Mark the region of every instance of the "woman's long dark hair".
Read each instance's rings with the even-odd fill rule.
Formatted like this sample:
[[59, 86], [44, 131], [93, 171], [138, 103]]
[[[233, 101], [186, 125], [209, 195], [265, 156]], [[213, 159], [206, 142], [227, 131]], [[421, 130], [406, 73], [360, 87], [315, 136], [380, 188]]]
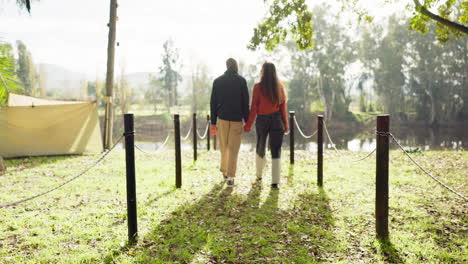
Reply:
[[284, 88], [278, 78], [275, 65], [269, 62], [265, 62], [262, 67], [262, 74], [260, 82], [260, 87], [262, 95], [266, 97], [272, 104], [278, 104], [286, 102], [286, 97], [285, 93]]

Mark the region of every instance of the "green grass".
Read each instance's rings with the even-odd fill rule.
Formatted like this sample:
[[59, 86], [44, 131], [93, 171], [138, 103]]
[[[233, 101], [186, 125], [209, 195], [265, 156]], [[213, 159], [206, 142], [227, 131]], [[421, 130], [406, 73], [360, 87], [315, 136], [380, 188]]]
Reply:
[[[223, 184], [217, 168], [219, 159], [218, 152], [201, 151], [198, 163], [192, 164], [190, 150], [185, 153], [183, 159], [183, 189], [174, 189], [173, 151], [165, 151], [152, 158], [137, 152], [137, 187], [139, 234], [138, 245], [126, 246], [127, 234], [124, 153], [118, 148], [100, 165], [79, 179], [45, 196], [10, 208], [0, 209], [0, 263], [329, 263], [466, 263], [468, 259], [467, 204], [423, 175], [399, 152], [391, 152], [390, 187], [390, 242], [380, 242], [375, 239], [374, 225], [375, 169], [375, 156], [361, 163], [347, 163], [331, 155], [325, 155], [324, 189], [316, 187], [316, 172], [315, 153], [297, 151], [295, 167], [289, 167], [287, 153], [284, 153], [282, 183], [279, 191], [271, 190], [269, 172], [260, 183], [254, 179], [254, 153], [241, 152], [236, 187], [229, 188]], [[0, 203], [11, 201], [34, 194], [63, 181], [95, 160], [95, 156], [72, 156], [68, 157], [47, 157], [7, 160], [7, 173], [0, 177]], [[467, 196], [468, 152], [425, 152], [414, 157], [450, 185]], [[352, 158], [363, 155], [344, 152]]]

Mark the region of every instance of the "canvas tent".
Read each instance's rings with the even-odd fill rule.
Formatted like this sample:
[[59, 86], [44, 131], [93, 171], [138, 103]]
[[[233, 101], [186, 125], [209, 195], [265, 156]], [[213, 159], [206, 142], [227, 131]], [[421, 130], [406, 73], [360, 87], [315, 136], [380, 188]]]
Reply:
[[42, 99], [10, 93], [7, 107], [0, 107], [0, 156], [9, 158], [11, 157], [53, 155], [95, 153], [101, 152], [103, 148], [99, 123], [98, 119], [96, 103], [91, 101], [64, 101], [48, 100]]

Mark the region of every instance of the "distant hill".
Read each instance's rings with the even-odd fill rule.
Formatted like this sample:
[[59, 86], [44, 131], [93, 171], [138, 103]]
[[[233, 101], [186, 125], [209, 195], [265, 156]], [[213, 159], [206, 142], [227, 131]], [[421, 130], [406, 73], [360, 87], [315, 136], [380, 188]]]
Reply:
[[88, 78], [87, 74], [74, 72], [60, 66], [51, 64], [39, 64], [36, 66], [39, 74], [44, 82], [46, 88], [46, 92], [49, 96], [51, 94], [55, 95], [55, 97], [71, 99], [80, 99], [82, 92], [82, 88], [83, 82], [86, 82]]
[[130, 86], [130, 87], [135, 88], [141, 87], [146, 89], [148, 86], [150, 78], [150, 76], [155, 74], [156, 73], [146, 72], [138, 72], [134, 73], [126, 74], [126, 78]]
[[[46, 93], [47, 95], [57, 99], [83, 99], [83, 92], [87, 82], [96, 82], [96, 76], [88, 75], [84, 73], [76, 72], [67, 69], [59, 65], [49, 64], [38, 64], [36, 66], [39, 74], [43, 80], [46, 88]], [[150, 76], [157, 74], [150, 72], [137, 72], [133, 73], [125, 74], [130, 87], [139, 93], [143, 93], [148, 88]], [[183, 80], [179, 85], [178, 91], [182, 95], [186, 95], [190, 93], [190, 86], [191, 76], [183, 76]], [[105, 75], [99, 76], [99, 80], [105, 82]], [[116, 76], [116, 81], [120, 78], [117, 74]]]

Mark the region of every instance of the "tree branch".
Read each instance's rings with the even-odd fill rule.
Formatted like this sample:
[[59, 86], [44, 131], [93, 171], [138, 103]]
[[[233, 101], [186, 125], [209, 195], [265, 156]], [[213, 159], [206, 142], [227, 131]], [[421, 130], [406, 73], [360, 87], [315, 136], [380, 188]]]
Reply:
[[417, 0], [413, 0], [415, 5], [416, 5], [416, 10], [422, 14], [444, 25], [457, 30], [465, 34], [468, 34], [468, 27], [458, 23], [451, 21], [433, 13], [430, 11]]

